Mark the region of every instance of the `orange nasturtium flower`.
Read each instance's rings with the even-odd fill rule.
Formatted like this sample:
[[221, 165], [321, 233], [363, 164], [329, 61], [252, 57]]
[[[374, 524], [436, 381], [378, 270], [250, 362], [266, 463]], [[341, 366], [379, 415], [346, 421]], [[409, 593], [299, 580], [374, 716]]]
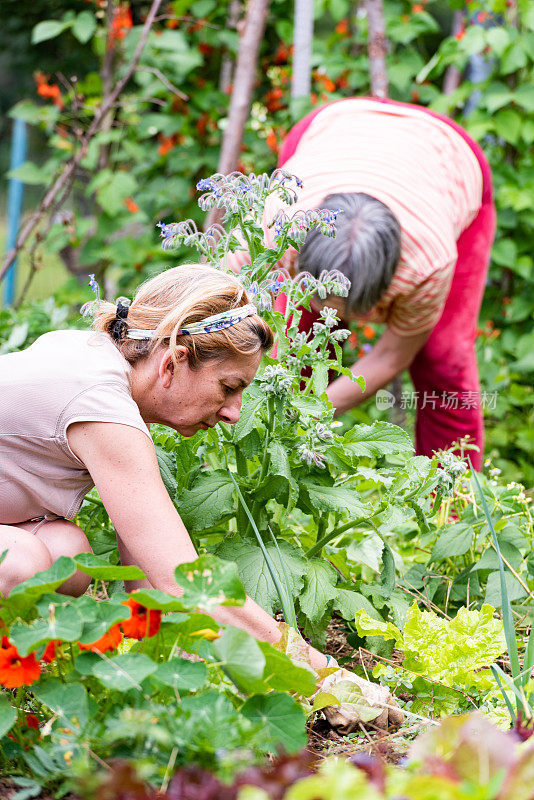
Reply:
[[2, 639], [2, 645], [0, 648], [0, 684], [6, 688], [13, 688], [34, 683], [39, 678], [41, 671], [40, 665], [37, 661], [34, 652], [24, 657], [20, 656], [16, 647], [10, 643], [5, 635]]
[[373, 339], [376, 334], [376, 332], [373, 327], [369, 325], [365, 325], [364, 330], [363, 328], [363, 333], [366, 338]]
[[121, 622], [120, 625], [125, 636], [130, 638], [139, 639], [156, 635], [160, 628], [161, 620], [161, 610], [148, 609], [130, 597], [127, 601], [123, 601], [122, 604], [130, 608], [131, 614], [130, 618]]
[[54, 640], [49, 641], [44, 650], [40, 660], [46, 663], [50, 663], [56, 659], [56, 646], [60, 641]]
[[121, 642], [123, 638], [119, 623], [117, 623], [110, 628], [110, 630], [97, 640], [91, 643], [87, 644], [78, 643], [81, 650], [104, 653], [104, 652], [116, 649]]

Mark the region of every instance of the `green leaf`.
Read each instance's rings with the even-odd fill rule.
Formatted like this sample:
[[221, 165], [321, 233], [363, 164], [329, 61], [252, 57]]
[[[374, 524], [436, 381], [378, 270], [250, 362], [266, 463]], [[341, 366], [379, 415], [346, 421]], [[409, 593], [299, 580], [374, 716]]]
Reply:
[[520, 134], [522, 121], [520, 116], [517, 112], [510, 109], [505, 109], [498, 112], [494, 118], [495, 128], [496, 134], [512, 144], [517, 144]]
[[313, 559], [308, 562], [304, 591], [299, 596], [300, 609], [308, 618], [312, 624], [318, 623], [324, 616], [330, 604], [337, 596], [336, 584], [337, 580], [337, 572], [328, 562], [317, 559]]
[[[279, 600], [277, 592], [259, 546], [250, 541], [242, 540], [235, 536], [224, 540], [217, 550], [217, 554], [221, 557], [235, 562], [240, 577], [248, 594], [271, 615], [279, 606]], [[280, 584], [288, 583], [290, 596], [294, 597], [298, 596], [302, 588], [306, 566], [306, 562], [301, 551], [292, 545], [284, 541], [278, 541], [279, 552], [272, 542], [268, 542], [265, 546], [273, 565], [274, 570]], [[283, 556], [281, 562], [279, 551]]]
[[119, 171], [111, 175], [111, 177], [104, 186], [96, 191], [96, 195], [99, 203], [103, 210], [111, 216], [113, 216], [125, 210], [124, 202], [127, 197], [134, 195], [137, 188], [137, 182], [131, 173], [124, 171]]
[[[513, 569], [518, 570], [522, 561], [522, 557], [521, 553], [516, 546], [505, 540], [499, 542], [501, 554], [512, 567]], [[494, 549], [488, 548], [473, 568], [475, 570], [499, 570], [499, 562], [498, 555]]]
[[195, 691], [200, 688], [206, 683], [207, 677], [207, 670], [206, 665], [202, 662], [194, 662], [181, 658], [173, 658], [158, 665], [156, 671], [152, 674], [152, 678], [164, 685], [172, 688], [179, 692]]
[[369, 515], [369, 506], [360, 500], [357, 491], [344, 487], [327, 486], [320, 484], [314, 482], [312, 478], [305, 478], [300, 484], [308, 496], [310, 505], [312, 510], [341, 512], [346, 515], [347, 514], [351, 517], [365, 517]]
[[29, 624], [17, 620], [10, 629], [10, 637], [13, 643], [17, 648], [21, 656], [25, 656], [42, 645], [53, 639], [59, 639], [69, 642], [78, 641], [83, 627], [83, 618], [74, 605], [58, 605], [50, 612], [46, 618], [38, 618]]
[[201, 474], [192, 488], [183, 492], [177, 502], [178, 510], [188, 530], [200, 531], [213, 525], [220, 521], [221, 517], [234, 511], [235, 506], [233, 497], [234, 487], [230, 477], [223, 469]]
[[451, 526], [443, 533], [439, 534], [432, 551], [431, 557], [430, 561], [438, 561], [450, 557], [462, 555], [468, 551], [471, 546], [474, 534], [473, 530], [468, 523], [459, 522]]
[[38, 572], [31, 578], [19, 584], [12, 589], [9, 596], [9, 600], [34, 601], [44, 594], [55, 590], [76, 572], [76, 566], [74, 560], [65, 556], [61, 556], [48, 570]]
[[100, 600], [96, 601], [87, 596], [82, 596], [75, 601], [83, 619], [83, 628], [79, 640], [82, 644], [89, 644], [96, 641], [109, 631], [112, 626], [130, 616], [130, 609], [117, 602]]
[[117, 580], [143, 580], [146, 576], [138, 566], [123, 566], [110, 564], [107, 559], [90, 553], [81, 553], [73, 558], [80, 571], [90, 576], [95, 579], [108, 581]]
[[162, 610], [164, 613], [183, 610], [184, 606], [180, 598], [159, 590], [151, 589], [140, 589], [135, 592], [134, 598], [137, 602], [149, 609]]
[[248, 434], [255, 427], [259, 414], [260, 410], [266, 403], [267, 398], [265, 394], [257, 383], [253, 382], [244, 393], [243, 403], [239, 420], [232, 428], [233, 436], [233, 440], [238, 442]]
[[81, 683], [73, 683], [65, 684], [57, 679], [53, 678], [45, 682], [39, 682], [36, 687], [32, 687], [32, 691], [36, 698], [55, 714], [61, 717], [64, 723], [83, 729], [89, 718], [89, 711], [88, 692]]
[[157, 665], [147, 656], [143, 654], [130, 652], [125, 654], [118, 655], [111, 659], [107, 659], [96, 664], [92, 670], [92, 674], [108, 689], [120, 691], [126, 691], [139, 686], [144, 679], [156, 671]]
[[413, 443], [406, 431], [392, 424], [376, 420], [372, 425], [355, 425], [344, 437], [344, 448], [353, 455], [361, 456], [376, 457], [387, 454], [413, 451]]
[[31, 38], [32, 44], [36, 44], [56, 37], [72, 25], [72, 21], [45, 20], [45, 21], [40, 22], [33, 28]]
[[407, 654], [403, 666], [416, 672], [424, 674], [450, 686], [457, 684], [471, 685], [476, 677], [475, 672], [481, 668], [490, 666], [506, 649], [506, 644], [502, 621], [493, 617], [494, 608], [486, 603], [479, 611], [461, 608], [451, 621], [441, 618], [432, 612], [420, 611], [415, 602], [409, 612], [404, 631], [404, 643], [400, 648]]
[[328, 385], [328, 365], [323, 362], [317, 362], [312, 368], [312, 372], [311, 379], [314, 393], [319, 396], [325, 392]]
[[336, 591], [336, 598], [332, 607], [340, 613], [343, 618], [352, 622], [357, 613], [362, 610], [372, 618], [378, 618], [378, 613], [366, 597], [358, 592], [338, 587]]
[[[309, 668], [295, 664], [288, 656], [274, 648], [270, 643], [260, 641], [258, 644], [265, 658], [265, 667], [262, 679], [270, 688], [280, 691], [294, 692], [307, 697], [315, 692], [317, 685], [317, 679], [315, 673]], [[260, 692], [258, 687], [254, 692]]]
[[96, 31], [97, 25], [94, 12], [86, 10], [78, 14], [72, 25], [72, 32], [75, 37], [81, 44], [86, 44]]
[[171, 499], [174, 500], [178, 487], [178, 482], [176, 477], [177, 469], [176, 457], [173, 453], [169, 452], [159, 444], [155, 445], [157, 459], [161, 477]]
[[0, 696], [0, 739], [4, 737], [14, 725], [17, 718], [16, 710], [14, 709], [9, 700], [9, 695], [2, 693]]
[[264, 729], [275, 750], [279, 752], [296, 753], [306, 745], [307, 739], [304, 710], [290, 696], [284, 693], [273, 692], [265, 696], [255, 695], [248, 699], [242, 707], [241, 713], [252, 722]]
[[[497, 608], [501, 607], [503, 603], [499, 571], [494, 571], [488, 577], [486, 588], [486, 593], [484, 602], [489, 604]], [[527, 595], [526, 591], [513, 575], [505, 568], [505, 578], [509, 601], [513, 602], [521, 599]]]
[[396, 647], [402, 647], [403, 638], [399, 629], [391, 623], [374, 617], [372, 619], [365, 611], [361, 610], [355, 614], [355, 625], [360, 636], [380, 636], [387, 640], [394, 640]]
[[10, 170], [7, 174], [8, 178], [16, 179], [27, 185], [46, 185], [50, 182], [51, 174], [50, 170], [45, 166], [41, 167], [30, 161], [27, 161], [16, 169]]
[[534, 111], [534, 87], [530, 84], [524, 84], [517, 87], [514, 92], [514, 101], [528, 112], [533, 113]]
[[243, 630], [232, 626], [227, 626], [221, 637], [213, 643], [213, 653], [222, 663], [223, 669], [240, 690], [248, 693], [248, 683], [258, 681], [262, 677], [266, 662], [265, 658], [256, 640]]
[[366, 534], [360, 542], [352, 541], [347, 548], [347, 556], [351, 562], [362, 563], [368, 566], [376, 572], [380, 572], [380, 564], [384, 547], [384, 543], [381, 537], [375, 532]]
[[229, 561], [224, 561], [213, 555], [203, 555], [193, 562], [179, 565], [175, 571], [176, 582], [185, 589], [181, 599], [184, 606], [194, 607], [210, 612], [219, 605], [242, 605], [246, 598], [245, 591], [238, 575], [236, 564]]

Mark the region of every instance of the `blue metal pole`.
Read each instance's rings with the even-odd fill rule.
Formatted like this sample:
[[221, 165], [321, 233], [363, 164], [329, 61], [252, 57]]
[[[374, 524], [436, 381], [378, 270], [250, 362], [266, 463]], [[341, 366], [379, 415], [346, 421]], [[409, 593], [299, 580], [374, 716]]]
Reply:
[[[8, 188], [7, 213], [7, 233], [6, 252], [10, 251], [15, 245], [21, 216], [24, 192], [24, 184], [16, 178], [10, 178]], [[25, 121], [16, 118], [14, 122], [12, 138], [10, 169], [14, 170], [25, 162], [27, 149], [27, 133]], [[15, 260], [5, 276], [4, 282], [3, 299], [4, 305], [11, 305], [14, 300], [16, 284], [16, 274], [17, 260]]]

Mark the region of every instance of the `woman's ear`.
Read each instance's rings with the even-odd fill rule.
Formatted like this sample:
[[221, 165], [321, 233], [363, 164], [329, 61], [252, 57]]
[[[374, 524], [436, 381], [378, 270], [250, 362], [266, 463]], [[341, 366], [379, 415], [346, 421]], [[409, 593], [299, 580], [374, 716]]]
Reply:
[[187, 363], [187, 352], [186, 348], [182, 346], [178, 346], [175, 350], [173, 359], [170, 349], [166, 349], [161, 357], [158, 370], [158, 374], [164, 388], [166, 389], [170, 388], [174, 378], [176, 369], [175, 362], [177, 362], [177, 366], [179, 367]]

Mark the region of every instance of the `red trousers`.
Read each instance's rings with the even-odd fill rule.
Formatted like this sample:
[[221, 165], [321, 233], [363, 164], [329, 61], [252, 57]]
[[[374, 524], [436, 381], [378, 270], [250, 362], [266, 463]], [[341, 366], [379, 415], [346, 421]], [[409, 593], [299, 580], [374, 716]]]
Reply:
[[[484, 443], [483, 407], [475, 349], [477, 323], [486, 281], [496, 224], [496, 216], [493, 196], [491, 170], [481, 148], [458, 124], [444, 116], [418, 106], [418, 108], [450, 125], [467, 143], [476, 157], [482, 172], [483, 182], [481, 207], [476, 217], [457, 241], [458, 256], [450, 289], [441, 317], [410, 366], [410, 374], [414, 385], [417, 408], [416, 417], [416, 453], [431, 457], [434, 450], [445, 449], [461, 437], [469, 436], [481, 452], [471, 451], [471, 459], [475, 469], [482, 470]], [[295, 151], [301, 137], [321, 108], [310, 113], [289, 132], [280, 153], [279, 166], [283, 165]], [[319, 316], [306, 311], [300, 323], [308, 329]], [[386, 100], [375, 101], [402, 106], [407, 104]]]

